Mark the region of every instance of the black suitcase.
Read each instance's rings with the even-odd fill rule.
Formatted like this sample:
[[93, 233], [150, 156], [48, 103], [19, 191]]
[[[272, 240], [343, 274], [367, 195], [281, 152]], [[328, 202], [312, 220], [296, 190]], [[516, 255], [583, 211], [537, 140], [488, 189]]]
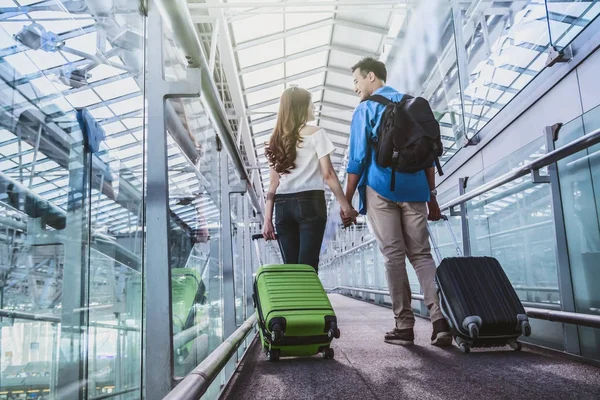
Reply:
[[528, 337], [531, 333], [531, 328], [524, 308], [509, 280], [499, 262], [494, 257], [477, 256], [463, 257], [459, 246], [446, 217], [444, 216], [445, 225], [454, 241], [459, 257], [450, 257], [442, 260], [433, 236], [430, 234], [434, 250], [440, 263], [435, 278], [442, 313], [448, 321], [454, 338], [461, 351], [468, 353], [471, 347], [497, 347], [509, 345], [516, 350], [521, 350], [521, 344], [517, 339], [523, 334]]

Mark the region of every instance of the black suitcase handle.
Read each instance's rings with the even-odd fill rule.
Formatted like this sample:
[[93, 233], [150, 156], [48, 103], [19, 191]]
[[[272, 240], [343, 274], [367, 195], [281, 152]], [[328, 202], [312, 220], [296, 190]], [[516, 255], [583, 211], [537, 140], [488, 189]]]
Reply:
[[[454, 243], [457, 256], [462, 257], [463, 253], [461, 248], [449, 222], [448, 216], [443, 214], [442, 213], [441, 218], [444, 222], [446, 228], [451, 236]], [[441, 263], [442, 259], [441, 253], [431, 230], [428, 223], [427, 227], [428, 231], [431, 241], [434, 253], [438, 259], [438, 263]]]

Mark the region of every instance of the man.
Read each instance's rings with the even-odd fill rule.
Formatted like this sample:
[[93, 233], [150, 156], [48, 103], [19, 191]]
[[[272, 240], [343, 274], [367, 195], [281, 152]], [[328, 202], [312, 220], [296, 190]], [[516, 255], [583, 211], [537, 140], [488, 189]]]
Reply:
[[[360, 96], [361, 102], [354, 112], [351, 126], [346, 197], [351, 202], [357, 188], [360, 195], [359, 213], [367, 216], [370, 228], [374, 234], [384, 258], [389, 290], [396, 322], [395, 328], [385, 334], [385, 343], [408, 345], [414, 343], [414, 316], [411, 305], [411, 291], [406, 270], [406, 255], [415, 269], [422, 288], [433, 326], [431, 344], [441, 346], [451, 345], [452, 339], [447, 322], [441, 313], [434, 284], [435, 266], [431, 253], [426, 219], [439, 220], [441, 216], [435, 189], [435, 172], [433, 167], [414, 173], [396, 172], [394, 192], [390, 188], [391, 168], [383, 168], [376, 164], [372, 142], [376, 135], [385, 106], [367, 99], [370, 95], [379, 94], [395, 102], [399, 102], [404, 95], [386, 85], [387, 72], [384, 64], [372, 58], [364, 58], [352, 68], [355, 92]], [[346, 225], [352, 220], [342, 216]]]

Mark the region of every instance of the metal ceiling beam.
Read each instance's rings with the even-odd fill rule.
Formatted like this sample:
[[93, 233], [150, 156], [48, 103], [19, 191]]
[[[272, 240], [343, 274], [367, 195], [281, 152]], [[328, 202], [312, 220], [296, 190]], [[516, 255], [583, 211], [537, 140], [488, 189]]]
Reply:
[[312, 8], [319, 7], [335, 7], [339, 6], [348, 7], [368, 7], [376, 5], [385, 5], [394, 6], [399, 5], [399, 1], [395, 0], [336, 0], [331, 1], [311, 2], [290, 1], [284, 2], [265, 2], [249, 1], [225, 3], [218, 2], [216, 3], [209, 3], [189, 2], [188, 6], [190, 10], [223, 9], [265, 8], [301, 8], [308, 7]]
[[321, 67], [313, 69], [304, 72], [292, 75], [275, 80], [267, 82], [262, 84], [249, 87], [244, 91], [244, 94], [254, 93], [255, 92], [273, 87], [287, 83], [291, 81], [308, 77], [328, 71], [326, 67]]
[[319, 21], [295, 28], [289, 29], [285, 31], [278, 33], [264, 36], [254, 39], [242, 42], [236, 45], [234, 49], [236, 51], [244, 50], [249, 48], [285, 38], [291, 36], [307, 32], [332, 25], [332, 18]]
[[[271, 99], [262, 102], [253, 104], [254, 105], [249, 105], [247, 109], [249, 111], [255, 111], [260, 109], [266, 107], [276, 104], [278, 104], [280, 99], [279, 97]], [[311, 92], [322, 90], [323, 86], [319, 85], [311, 88], [307, 88], [305, 89]]]
[[[353, 91], [346, 89], [328, 85], [321, 85], [310, 88], [307, 88], [308, 91], [313, 92], [321, 90], [327, 90], [349, 96], [356, 97], [356, 95]], [[279, 97], [268, 100], [248, 106], [250, 107], [246, 110], [251, 111], [255, 111], [260, 109], [266, 107], [279, 103]]]
[[241, 69], [239, 73], [243, 74], [260, 70], [269, 67], [297, 59], [316, 54], [320, 52], [328, 51], [331, 47], [328, 45], [323, 45], [310, 49], [286, 56], [265, 62], [246, 67]]
[[324, 101], [320, 102], [315, 103], [315, 105], [320, 105], [326, 108], [327, 108], [339, 111], [349, 111], [353, 112], [355, 109], [355, 107], [352, 107], [336, 103]]
[[251, 93], [291, 82], [291, 81], [304, 78], [325, 72], [330, 73], [334, 73], [342, 75], [351, 77], [352, 75], [349, 69], [347, 70], [339, 68], [331, 67], [327, 67], [323, 66], [318, 68], [313, 69], [300, 73], [292, 75], [279, 79], [268, 82], [258, 85], [247, 88], [244, 93], [245, 94]]
[[[369, 32], [378, 34], [383, 36], [387, 36], [389, 32], [388, 28], [384, 28], [377, 26], [370, 25], [342, 19], [336, 18], [334, 26], [337, 25], [344, 26], [350, 28]], [[338, 13], [345, 11], [343, 10], [338, 10]]]
[[336, 51], [363, 57], [370, 56], [376, 58], [377, 54], [356, 48], [338, 45], [324, 45], [289, 55], [265, 62], [249, 66], [241, 69], [239, 73], [243, 74], [260, 70], [269, 67], [290, 61], [316, 54], [327, 51]]
[[378, 34], [384, 36], [388, 34], [388, 30], [380, 27], [341, 19], [335, 19], [329, 18], [324, 20], [319, 21], [295, 28], [289, 29], [285, 31], [278, 33], [267, 35], [254, 39], [242, 42], [237, 45], [234, 50], [237, 51], [247, 49], [252, 47], [287, 38], [296, 35], [329, 26], [335, 26], [337, 25], [359, 30]]
[[351, 123], [351, 121], [346, 120], [338, 118], [328, 116], [324, 115], [320, 115], [318, 118], [323, 121], [339, 124], [343, 125], [347, 125], [349, 127]]

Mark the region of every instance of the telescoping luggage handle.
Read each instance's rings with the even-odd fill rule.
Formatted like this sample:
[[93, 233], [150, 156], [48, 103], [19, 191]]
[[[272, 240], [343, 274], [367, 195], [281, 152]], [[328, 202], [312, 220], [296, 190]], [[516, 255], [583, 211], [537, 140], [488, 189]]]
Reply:
[[[455, 246], [455, 249], [458, 256], [463, 256], [462, 250], [454, 233], [446, 215], [442, 215], [442, 219], [446, 228], [449, 232]], [[440, 251], [433, 234], [430, 228], [429, 224], [427, 224], [427, 229], [431, 240], [432, 246], [439, 264], [443, 258]]]
[[[259, 265], [263, 265], [263, 261], [261, 256], [260, 247], [258, 241], [259, 240], [264, 238], [263, 233], [258, 233], [260, 234], [253, 234], [251, 238], [254, 243], [255, 249], [256, 254], [258, 259]], [[275, 237], [276, 237], [277, 240], [277, 234]]]

